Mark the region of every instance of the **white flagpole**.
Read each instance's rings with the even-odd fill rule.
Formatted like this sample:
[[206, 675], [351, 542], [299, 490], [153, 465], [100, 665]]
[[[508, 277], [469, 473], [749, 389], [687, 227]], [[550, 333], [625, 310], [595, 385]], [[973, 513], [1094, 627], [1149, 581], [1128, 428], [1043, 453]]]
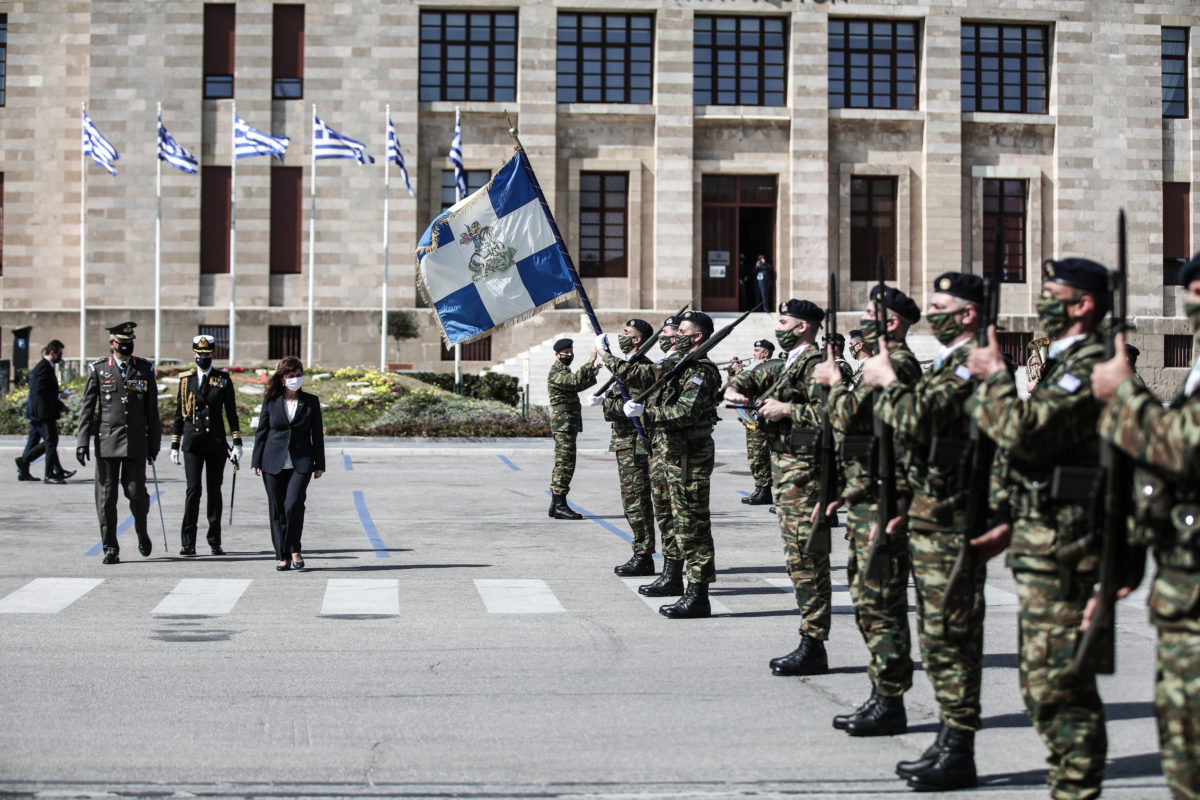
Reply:
[[312, 106], [312, 126], [310, 130], [310, 149], [311, 157], [310, 180], [310, 213], [308, 263], [308, 304], [307, 327], [307, 340], [305, 356], [309, 363], [310, 367], [314, 365], [313, 346], [314, 306], [314, 261], [315, 207], [316, 202], [315, 183], [315, 144], [311, 131], [315, 131], [316, 118], [316, 107], [315, 102]]
[[156, 153], [156, 205], [155, 244], [155, 320], [154, 363], [156, 369], [160, 367], [161, 327], [161, 192], [162, 159], [158, 157], [158, 149], [160, 145], [161, 129], [161, 100], [157, 103], [158, 119], [158, 128], [155, 145]]
[[230, 291], [228, 356], [230, 366], [234, 365], [235, 361], [236, 303], [236, 165], [237, 161], [236, 146], [236, 101], [232, 102], [231, 133], [231, 183], [229, 255], [230, 261], [229, 284]]
[[[459, 389], [459, 393], [461, 393], [462, 377], [462, 352], [461, 343], [456, 343], [454, 351], [455, 386]], [[456, 179], [456, 200], [461, 202], [465, 196], [458, 184]], [[460, 119], [460, 108], [456, 106], [456, 130], [459, 129]], [[461, 140], [460, 143], [460, 159], [462, 158], [461, 153]], [[465, 179], [465, 162], [463, 168]]]
[[82, 141], [82, 136], [86, 135], [84, 116], [86, 112], [86, 101], [81, 103], [81, 197], [80, 220], [80, 350], [79, 354], [81, 375], [86, 375], [86, 235], [87, 155], [83, 152]]
[[381, 321], [380, 372], [386, 372], [386, 351], [388, 327], [388, 291], [389, 221], [390, 141], [389, 136], [390, 110], [390, 103], [385, 106], [385, 154], [383, 222], [383, 267]]

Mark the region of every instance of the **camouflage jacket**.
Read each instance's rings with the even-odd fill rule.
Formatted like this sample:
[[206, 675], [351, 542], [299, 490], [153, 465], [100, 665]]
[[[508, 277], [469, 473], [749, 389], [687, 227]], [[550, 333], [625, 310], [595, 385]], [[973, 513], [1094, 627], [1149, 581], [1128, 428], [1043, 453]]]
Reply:
[[764, 368], [739, 372], [733, 376], [729, 386], [746, 396], [759, 401], [772, 398], [792, 405], [790, 417], [775, 421], [758, 418], [757, 428], [765, 437], [772, 452], [797, 453], [815, 458], [815, 439], [806, 446], [792, 435], [793, 429], [809, 429], [815, 432], [820, 424], [820, 411], [821, 395], [820, 388], [813, 379], [814, 368], [823, 360], [824, 354], [817, 346], [809, 345], [795, 360], [790, 368], [785, 366], [787, 357]]
[[719, 368], [706, 357], [687, 362], [683, 369], [650, 397], [645, 404], [644, 420], [648, 420], [654, 435], [685, 435], [689, 438], [709, 434], [718, 420], [716, 409], [722, 382]]
[[969, 431], [970, 422], [965, 405], [974, 387], [965, 363], [975, 340], [970, 340], [948, 354], [943, 364], [911, 385], [897, 380], [882, 391], [875, 412], [881, 420], [893, 428], [896, 438], [898, 461], [904, 466], [913, 498], [909, 510], [910, 523], [914, 529], [943, 529], [961, 521], [961, 514], [955, 514], [953, 520], [947, 515], [934, 513], [935, 504], [950, 497], [965, 488], [964, 463], [931, 463], [931, 444], [936, 436], [940, 442], [954, 441], [965, 444]]
[[1007, 451], [1006, 473], [999, 480], [1006, 485], [1010, 508], [997, 516], [1013, 518], [1013, 535], [1007, 558], [1011, 567], [1043, 571], [1092, 570], [1095, 562], [1090, 552], [1092, 540], [1082, 528], [1086, 512], [1080, 503], [1051, 499], [1050, 492], [1055, 466], [1097, 466], [1099, 452], [1096, 428], [1100, 407], [1091, 390], [1091, 370], [1104, 357], [1104, 346], [1098, 334], [1090, 334], [1044, 365], [1042, 378], [1026, 401], [1020, 398], [1013, 377], [1003, 369], [977, 386], [972, 412], [982, 432], [992, 439], [999, 450]]
[[551, 429], [555, 432], [579, 432], [582, 427], [581, 403], [578, 396], [580, 392], [597, 384], [597, 367], [590, 361], [580, 366], [577, 372], [572, 373], [569, 368], [556, 358], [549, 372], [548, 385], [551, 413]]
[[[612, 424], [612, 431], [609, 449], [614, 452], [632, 448], [640, 455], [648, 453], [648, 449], [637, 434], [633, 422], [623, 412], [624, 400], [619, 386], [615, 382], [605, 393], [602, 406], [604, 418]], [[635, 376], [636, 382], [618, 378], [631, 394], [641, 389], [647, 388], [653, 379], [646, 383], [646, 377], [651, 376], [656, 365], [643, 355], [630, 363], [606, 354], [605, 365], [608, 366], [608, 359], [635, 367], [627, 372]]]
[[[861, 370], [849, 381], [845, 380], [831, 389], [828, 401], [828, 410], [836, 441], [841, 449], [839, 460], [844, 489], [843, 495], [851, 505], [873, 496], [871, 466], [874, 445], [866, 443], [866, 437], [874, 437], [874, 390], [861, 381]], [[920, 363], [905, 342], [888, 342], [892, 367], [900, 383], [910, 387], [922, 377]], [[910, 492], [898, 452], [894, 479], [898, 494], [906, 495]]]

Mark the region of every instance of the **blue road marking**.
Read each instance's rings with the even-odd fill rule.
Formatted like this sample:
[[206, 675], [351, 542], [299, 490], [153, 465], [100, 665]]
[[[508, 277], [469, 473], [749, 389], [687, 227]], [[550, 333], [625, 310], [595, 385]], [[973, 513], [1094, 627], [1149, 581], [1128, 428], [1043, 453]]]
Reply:
[[738, 490], [737, 493], [744, 496], [748, 497], [753, 493], [746, 491], [742, 490]]
[[[134, 519], [131, 514], [119, 524], [116, 531], [117, 538], [134, 524]], [[85, 556], [95, 556], [100, 555], [103, 551], [103, 546], [102, 541], [98, 541], [90, 550], [85, 553]], [[150, 496], [150, 500], [148, 508], [152, 508], [154, 504], [160, 496], [161, 492], [156, 492]], [[149, 513], [147, 519], [149, 524]]]
[[[616, 536], [628, 543], [632, 543], [632, 536], [606, 520], [594, 515], [590, 512], [574, 503], [568, 500], [568, 506]], [[655, 553], [653, 558], [661, 558], [660, 553]], [[546, 495], [553, 494], [547, 490]]]
[[501, 461], [515, 471], [520, 471], [520, 467], [519, 467], [507, 457], [501, 454], [497, 456]]
[[355, 505], [360, 522], [377, 558], [389, 558], [390, 554], [385, 547], [380, 537], [377, 529], [367, 509], [363, 492], [356, 489], [353, 493]]
[[350, 454], [343, 454], [343, 461], [344, 467], [346, 471], [353, 471], [354, 468]]

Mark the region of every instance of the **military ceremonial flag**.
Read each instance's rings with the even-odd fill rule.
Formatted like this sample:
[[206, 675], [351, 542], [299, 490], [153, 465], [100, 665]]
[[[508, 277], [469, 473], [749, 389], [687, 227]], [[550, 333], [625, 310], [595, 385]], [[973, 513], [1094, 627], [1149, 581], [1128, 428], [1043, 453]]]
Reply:
[[312, 142], [313, 150], [313, 158], [316, 160], [344, 158], [357, 160], [360, 164], [374, 163], [375, 159], [366, 152], [364, 143], [343, 135], [332, 129], [316, 116], [314, 107]]
[[400, 145], [397, 138], [396, 132], [389, 113], [387, 119], [387, 161], [396, 164], [404, 181], [407, 190], [411, 196], [416, 197], [412, 188]]
[[289, 137], [275, 137], [251, 127], [234, 113], [234, 146], [236, 158], [243, 158], [264, 155], [270, 155], [282, 162], [284, 154], [290, 142]]
[[157, 151], [159, 159], [188, 174], [197, 174], [199, 165], [197, 159], [174, 139], [163, 125], [160, 111], [158, 118], [158, 136]]
[[514, 155], [483, 188], [446, 210], [434, 220], [420, 240], [418, 248], [418, 290], [435, 312], [446, 344], [463, 344], [482, 338], [497, 328], [507, 326], [532, 316], [544, 308], [574, 297], [577, 289], [567, 253], [523, 148]]
[[84, 157], [90, 156], [95, 163], [104, 168], [113, 176], [118, 175], [113, 163], [121, 157], [116, 149], [99, 131], [92, 122], [84, 109], [82, 113], [82, 145]]

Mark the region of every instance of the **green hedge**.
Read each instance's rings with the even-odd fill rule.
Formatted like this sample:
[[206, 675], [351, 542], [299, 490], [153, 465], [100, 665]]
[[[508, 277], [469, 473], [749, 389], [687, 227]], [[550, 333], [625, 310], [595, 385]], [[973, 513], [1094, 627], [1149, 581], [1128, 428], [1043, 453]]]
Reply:
[[[519, 381], [516, 377], [497, 373], [487, 373], [483, 375], [465, 374], [462, 377], [463, 396], [484, 400], [494, 400], [516, 408], [520, 403]], [[455, 385], [453, 373], [416, 372], [411, 375], [416, 379], [454, 393]]]

